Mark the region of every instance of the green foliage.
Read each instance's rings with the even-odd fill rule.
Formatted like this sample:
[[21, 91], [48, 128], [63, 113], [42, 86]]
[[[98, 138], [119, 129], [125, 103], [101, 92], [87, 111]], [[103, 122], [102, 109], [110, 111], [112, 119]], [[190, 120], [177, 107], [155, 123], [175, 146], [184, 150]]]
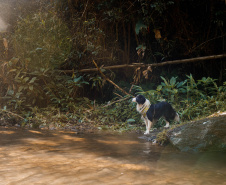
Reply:
[[[77, 123], [97, 121], [101, 126], [107, 126], [112, 129], [131, 128], [132, 123], [141, 123], [140, 116], [135, 110], [135, 105], [128, 99], [108, 106], [104, 105], [95, 105], [95, 101], [84, 98], [84, 86], [90, 83], [90, 88], [101, 92], [106, 80], [95, 74], [84, 76], [76, 72], [70, 76], [57, 71], [57, 69], [79, 69], [83, 67], [93, 66], [92, 62], [93, 58], [99, 65], [115, 64], [122, 61], [128, 62], [137, 60], [137, 51], [141, 50], [145, 57], [141, 59], [151, 63], [170, 58], [182, 58], [189, 56], [200, 56], [213, 50], [217, 44], [218, 52], [222, 50], [219, 43], [223, 35], [219, 35], [219, 30], [223, 30], [224, 17], [221, 8], [216, 9], [215, 3], [204, 6], [202, 1], [197, 1], [198, 12], [205, 12], [200, 16], [196, 16], [194, 20], [188, 19], [190, 8], [194, 6], [188, 3], [162, 0], [156, 1], [143, 0], [131, 2], [127, 1], [122, 3], [116, 0], [104, 1], [83, 2], [63, 0], [55, 2], [60, 6], [59, 12], [48, 2], [41, 8], [22, 15], [15, 24], [15, 29], [11, 38], [7, 38], [15, 53], [14, 58], [6, 62], [0, 61], [0, 85], [1, 106], [12, 111], [22, 112], [25, 116], [24, 124], [29, 124], [33, 118], [33, 113], [37, 114], [34, 107], [48, 107], [47, 115], [55, 116], [61, 120], [60, 111], [67, 112], [67, 119], [75, 119]], [[185, 81], [179, 81], [177, 76], [168, 78], [164, 75], [161, 83], [154, 89], [146, 91], [135, 85], [133, 90], [144, 95], [153, 103], [164, 100], [170, 101], [179, 112], [182, 120], [190, 120], [202, 116], [208, 115], [216, 111], [225, 111], [225, 99], [226, 83], [222, 86], [218, 86], [215, 79], [204, 77], [196, 82], [192, 75], [187, 75]], [[206, 19], [205, 26], [200, 29], [200, 22], [209, 14], [208, 10], [213, 10], [211, 20]], [[123, 83], [129, 84], [128, 78], [132, 77], [129, 70], [125, 70], [126, 75], [117, 75], [125, 79], [119, 86]], [[35, 126], [46, 123], [39, 120], [38, 116]], [[208, 11], [199, 11], [203, 6]], [[202, 51], [197, 51], [198, 46], [202, 46]], [[176, 71], [175, 75], [180, 76], [181, 72]], [[9, 47], [9, 53], [13, 50]], [[187, 8], [183, 4], [188, 4]], [[211, 39], [206, 42], [206, 38]], [[181, 7], [183, 11], [179, 11]]]
[[104, 48], [103, 48], [105, 35], [103, 31], [99, 28], [96, 27], [97, 23], [96, 19], [94, 18], [84, 20], [80, 18], [74, 18], [76, 19], [72, 19], [73, 23], [73, 30], [74, 34], [72, 38], [73, 44], [73, 48], [74, 52], [72, 54], [71, 58], [77, 59], [77, 63], [74, 64], [69, 62], [65, 64], [66, 66], [75, 67], [80, 66], [78, 67], [86, 66], [92, 64], [93, 59], [98, 61], [97, 57], [98, 58], [104, 58], [108, 52], [104, 52]]
[[[137, 94], [143, 94], [147, 98], [153, 103], [156, 103], [160, 101], [169, 101], [177, 111], [180, 115], [180, 117], [183, 122], [206, 116], [218, 111], [225, 111], [226, 109], [225, 103], [226, 93], [226, 82], [223, 86], [217, 87], [216, 80], [209, 77], [207, 78], [202, 78], [201, 80], [195, 81], [192, 75], [186, 75], [187, 79], [183, 81], [177, 81], [177, 77], [173, 77], [168, 80], [167, 78], [161, 77], [163, 81], [161, 84], [156, 87], [156, 90], [151, 90], [145, 91], [139, 86], [134, 86], [133, 89]], [[109, 105], [101, 105], [95, 108], [92, 112], [92, 114], [86, 115], [86, 119], [87, 118], [99, 124], [100, 128], [104, 129], [121, 130], [128, 130], [132, 129], [137, 128], [142, 125], [142, 120], [140, 119], [140, 115], [136, 110], [136, 104], [131, 102], [131, 97], [129, 97], [123, 101], [116, 102], [115, 104]], [[161, 127], [165, 124], [164, 119], [160, 119], [158, 123], [155, 127]], [[162, 133], [162, 135], [160, 134], [157, 139], [164, 143], [161, 138], [165, 138], [166, 133]], [[135, 123], [136, 127], [132, 124]]]
[[140, 31], [140, 30], [144, 28], [145, 29], [147, 29], [147, 27], [148, 26], [144, 25], [145, 24], [140, 21], [139, 20], [136, 24], [135, 29], [136, 34], [138, 35]]
[[159, 144], [162, 145], [167, 143], [168, 142], [167, 135], [167, 130], [164, 130], [158, 134], [156, 139]]
[[49, 69], [58, 68], [67, 58], [71, 51], [72, 47], [72, 43], [69, 30], [67, 26], [56, 14], [53, 8], [49, 8], [49, 9], [32, 14], [28, 15], [24, 18], [21, 18], [17, 23], [13, 37], [13, 42], [15, 54], [16, 57], [20, 58], [23, 62], [24, 67], [28, 69], [33, 69], [33, 70], [42, 68], [45, 69]]
[[20, 17], [20, 18], [15, 27], [15, 31], [11, 37], [16, 57], [13, 57], [9, 62], [0, 62], [2, 68], [0, 72], [1, 96], [5, 101], [0, 102], [2, 105], [7, 107], [7, 109], [20, 111], [27, 110], [31, 110], [33, 106], [44, 107], [50, 105], [61, 109], [65, 111], [69, 111], [74, 108], [76, 100], [82, 92], [82, 89], [84, 85], [88, 84], [80, 74], [79, 76], [76, 72], [70, 76], [64, 74], [57, 71], [65, 61], [71, 53], [73, 44], [72, 45], [71, 33], [63, 20], [59, 18], [56, 12], [52, 6], [48, 6], [29, 15], [28, 13], [26, 17]]
[[142, 94], [146, 96], [151, 102], [155, 103], [159, 101], [165, 100], [169, 102], [178, 110], [181, 117], [183, 121], [190, 120], [194, 119], [198, 117], [209, 115], [214, 112], [218, 111], [222, 111], [226, 110], [225, 102], [226, 94], [226, 83], [222, 86], [218, 87], [216, 80], [209, 77], [207, 78], [204, 77], [200, 80], [196, 81], [191, 74], [185, 76], [188, 78], [183, 81], [179, 82], [177, 81], [177, 77], [172, 77], [169, 81], [163, 77], [160, 78], [164, 81], [160, 83], [162, 84], [157, 86], [156, 90], [145, 91], [140, 87], [136, 87], [137, 94]]
[[2, 64], [3, 68], [0, 72], [0, 83], [2, 84], [1, 95], [5, 101], [1, 102], [3, 106], [7, 106], [8, 109], [13, 110], [17, 110], [21, 111], [26, 110], [30, 110], [35, 106], [44, 107], [50, 105], [60, 108], [65, 111], [68, 111], [74, 108], [76, 100], [80, 94], [82, 89], [83, 85], [88, 84], [83, 78], [83, 77], [76, 74], [69, 76], [63, 75], [58, 72], [53, 70], [40, 68], [36, 70], [29, 70], [23, 67], [23, 62], [17, 58], [13, 58], [8, 62]]
[[[104, 31], [100, 25], [102, 23], [98, 19], [93, 12], [89, 11], [87, 12], [86, 16], [78, 16], [80, 8], [84, 5], [81, 1], [81, 5], [79, 8], [73, 5], [72, 2], [66, 1], [58, 1], [55, 7], [60, 13], [63, 9], [63, 12], [67, 12], [66, 15], [71, 14], [67, 11], [71, 8], [77, 8], [79, 9], [74, 11], [76, 11], [76, 15], [72, 16], [64, 16], [70, 26], [70, 30], [73, 34], [71, 40], [73, 50], [70, 55], [68, 60], [64, 62], [63, 67], [66, 68], [86, 68], [93, 66], [92, 60], [96, 61], [99, 66], [100, 62], [102, 64], [110, 63], [115, 60], [113, 56], [111, 51], [106, 48], [106, 36]], [[68, 8], [68, 6], [73, 6], [73, 7]]]

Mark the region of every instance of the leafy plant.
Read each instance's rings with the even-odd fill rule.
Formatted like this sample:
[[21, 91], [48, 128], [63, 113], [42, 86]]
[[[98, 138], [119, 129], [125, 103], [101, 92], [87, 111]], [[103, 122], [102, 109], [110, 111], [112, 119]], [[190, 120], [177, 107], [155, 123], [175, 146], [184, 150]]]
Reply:
[[20, 58], [23, 62], [25, 68], [34, 70], [42, 68], [47, 69], [59, 68], [59, 67], [68, 57], [71, 51], [72, 47], [72, 41], [70, 36], [70, 32], [66, 24], [57, 15], [55, 10], [51, 7], [47, 7], [45, 11], [41, 11], [28, 15], [24, 18], [21, 18], [17, 23], [13, 37], [13, 43], [16, 57]]
[[201, 116], [208, 115], [219, 110], [224, 111], [226, 108], [224, 100], [226, 95], [226, 90], [225, 85], [218, 87], [216, 80], [209, 77], [207, 78], [204, 77], [200, 80], [196, 81], [191, 74], [185, 76], [188, 78], [181, 82], [177, 82], [177, 77], [172, 77], [169, 81], [163, 77], [160, 78], [164, 81], [160, 83], [162, 84], [157, 86], [156, 90], [144, 91], [141, 87], [137, 86], [135, 88], [138, 94], [142, 94], [148, 98], [151, 102], [155, 103], [159, 101], [165, 100], [171, 102], [175, 108], [179, 111], [180, 117], [184, 120], [190, 120]]
[[73, 109], [76, 99], [81, 93], [82, 87], [89, 83], [84, 80], [83, 76], [79, 75], [75, 72], [72, 76], [66, 75], [57, 71], [65, 61], [71, 55], [72, 45], [71, 33], [63, 20], [59, 18], [56, 11], [53, 6], [46, 6], [45, 8], [36, 12], [28, 13], [26, 17], [20, 17], [15, 27], [15, 31], [11, 37], [16, 57], [13, 57], [9, 62], [0, 62], [2, 68], [0, 72], [0, 82], [2, 87], [0, 92], [5, 101], [0, 102], [9, 109], [22, 111], [25, 110], [31, 110], [33, 106], [44, 107], [51, 105], [60, 108], [65, 111]]

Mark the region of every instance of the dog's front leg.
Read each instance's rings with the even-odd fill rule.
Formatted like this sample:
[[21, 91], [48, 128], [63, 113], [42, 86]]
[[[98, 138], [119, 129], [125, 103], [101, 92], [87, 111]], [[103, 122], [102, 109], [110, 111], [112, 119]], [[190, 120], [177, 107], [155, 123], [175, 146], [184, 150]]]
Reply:
[[145, 130], [144, 134], [148, 134], [150, 132], [147, 132], [148, 130], [148, 119], [142, 116], [143, 121], [144, 120], [146, 128], [146, 131]]
[[146, 130], [144, 134], [146, 135], [149, 134], [150, 130], [152, 126], [152, 122], [149, 120], [145, 120], [146, 122]]

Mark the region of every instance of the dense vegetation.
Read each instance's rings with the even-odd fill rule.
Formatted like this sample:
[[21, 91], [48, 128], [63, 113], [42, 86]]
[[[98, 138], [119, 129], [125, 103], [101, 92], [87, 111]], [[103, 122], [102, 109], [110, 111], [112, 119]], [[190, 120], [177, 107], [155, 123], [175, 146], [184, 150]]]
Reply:
[[[14, 26], [6, 32], [0, 32], [0, 39], [4, 44], [0, 46], [1, 51], [0, 90], [2, 114], [6, 116], [19, 115], [21, 125], [30, 125], [37, 127], [53, 122], [56, 127], [65, 126], [73, 119], [73, 124], [91, 122], [98, 124], [100, 128], [124, 129], [132, 128], [140, 123], [140, 117], [135, 110], [135, 105], [131, 103], [131, 97], [120, 92], [102, 76], [97, 72], [82, 73], [78, 70], [85, 68], [94, 68], [93, 59], [97, 62], [98, 66], [137, 63], [160, 63], [164, 61], [225, 53], [226, 13], [224, 1], [208, 0], [204, 1], [182, 0], [173, 0], [169, 1], [159, 0], [151, 1], [145, 0], [133, 1], [119, 1], [115, 0], [107, 1], [66, 1], [40, 1], [26, 1], [26, 12], [23, 3], [15, 2], [17, 15], [12, 22]], [[225, 102], [226, 94], [226, 66], [225, 59], [218, 59], [207, 62], [203, 61], [194, 63], [172, 65], [147, 70], [142, 68], [133, 69], [101, 70], [106, 76], [132, 95], [143, 94], [154, 103], [163, 100], [171, 102], [180, 115], [182, 121], [190, 120], [217, 112], [226, 110]], [[162, 121], [157, 126], [161, 125]]]

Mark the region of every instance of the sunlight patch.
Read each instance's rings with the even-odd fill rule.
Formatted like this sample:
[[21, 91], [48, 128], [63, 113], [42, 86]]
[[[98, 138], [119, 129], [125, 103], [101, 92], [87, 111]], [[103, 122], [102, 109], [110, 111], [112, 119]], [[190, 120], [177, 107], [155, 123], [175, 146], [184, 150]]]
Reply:
[[53, 146], [57, 146], [58, 144], [54, 141], [52, 141], [48, 140], [50, 141], [46, 140], [40, 140], [28, 138], [29, 139], [24, 139], [26, 142], [34, 145], [40, 145]]
[[136, 171], [140, 170], [139, 171], [141, 170], [146, 171], [150, 171], [150, 168], [146, 166], [142, 165], [132, 164], [124, 164], [120, 165], [121, 167], [126, 169], [129, 170], [138, 170]]
[[0, 32], [2, 32], [6, 31], [8, 26], [7, 25], [2, 19], [0, 16]]
[[0, 131], [0, 134], [9, 134], [7, 135], [13, 134], [16, 132], [14, 131]]
[[74, 137], [67, 135], [62, 135], [61, 137], [66, 140], [79, 141], [84, 141], [85, 139], [84, 138], [80, 138]]
[[29, 130], [29, 132], [37, 134], [44, 134], [40, 132], [41, 131]]

